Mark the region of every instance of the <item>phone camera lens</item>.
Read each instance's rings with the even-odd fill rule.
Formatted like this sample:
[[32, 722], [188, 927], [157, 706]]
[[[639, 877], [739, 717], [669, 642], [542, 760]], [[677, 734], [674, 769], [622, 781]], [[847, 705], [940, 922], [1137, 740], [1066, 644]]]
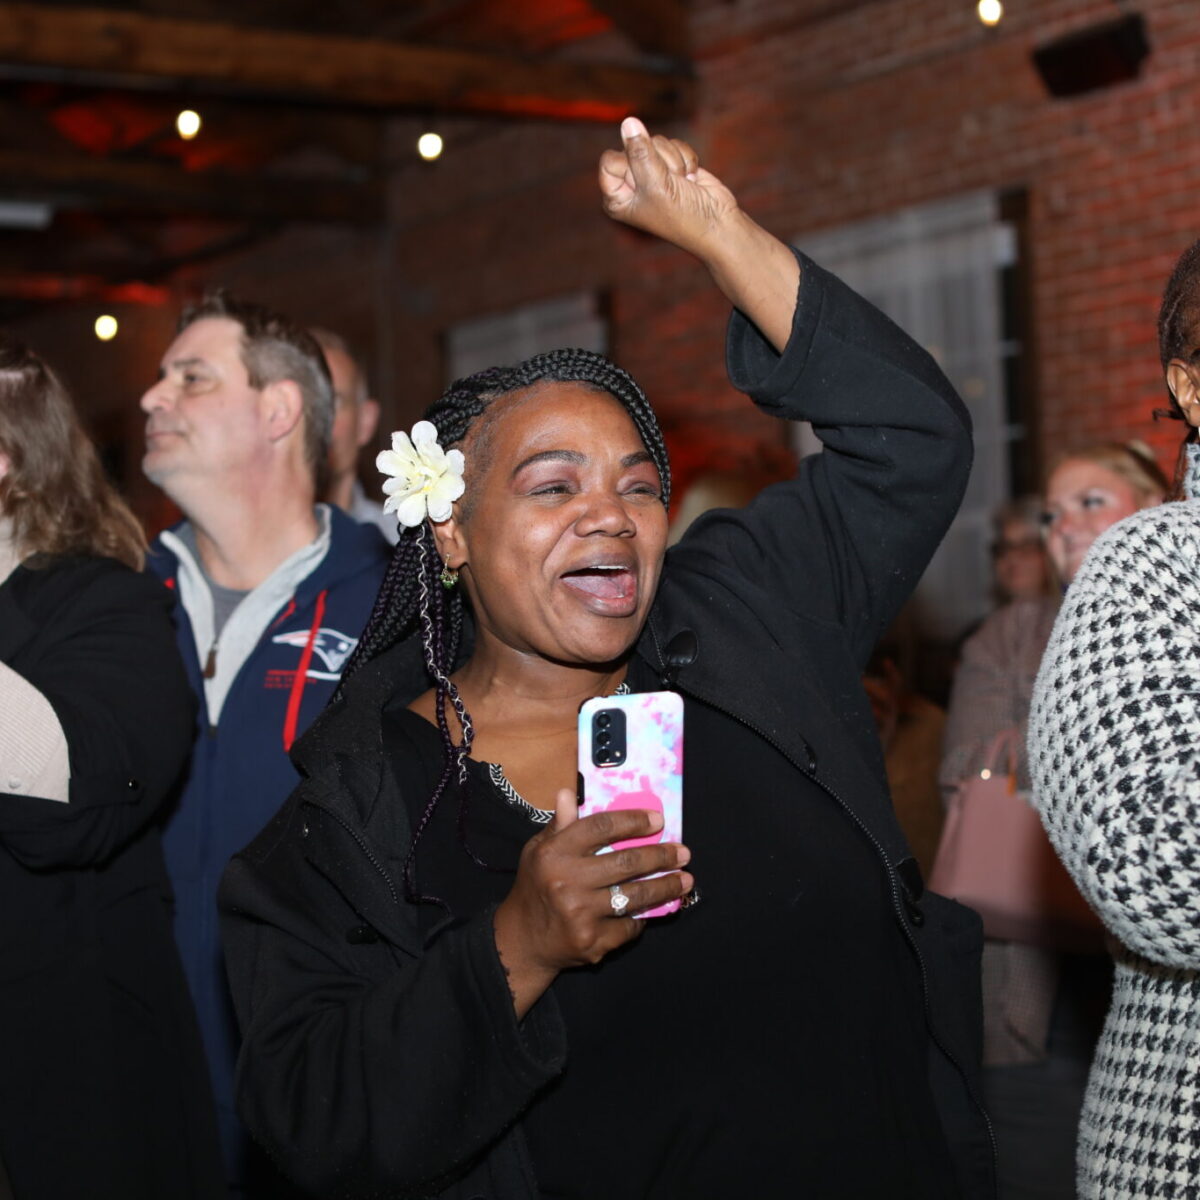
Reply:
[[610, 712], [601, 712], [596, 719], [597, 726], [601, 729], [609, 729], [612, 720]]
[[597, 738], [598, 744], [602, 746], [608, 746], [611, 740], [611, 735], [607, 732], [601, 732]]

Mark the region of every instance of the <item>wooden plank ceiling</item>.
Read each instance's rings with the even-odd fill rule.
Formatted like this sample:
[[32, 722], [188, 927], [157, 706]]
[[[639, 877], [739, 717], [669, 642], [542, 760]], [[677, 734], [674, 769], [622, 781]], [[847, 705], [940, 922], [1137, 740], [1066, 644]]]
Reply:
[[[152, 297], [176, 270], [253, 243], [292, 222], [377, 223], [383, 218], [383, 127], [390, 116], [453, 113], [493, 120], [614, 120], [631, 110], [659, 120], [686, 116], [692, 100], [683, 0], [342, 0], [239, 0], [117, 0], [99, 7], [40, 0], [0, 5], [0, 320], [64, 299]], [[202, 135], [186, 142], [174, 130], [175, 115], [186, 106], [203, 111]], [[13, 203], [39, 206], [42, 228], [14, 227]]]

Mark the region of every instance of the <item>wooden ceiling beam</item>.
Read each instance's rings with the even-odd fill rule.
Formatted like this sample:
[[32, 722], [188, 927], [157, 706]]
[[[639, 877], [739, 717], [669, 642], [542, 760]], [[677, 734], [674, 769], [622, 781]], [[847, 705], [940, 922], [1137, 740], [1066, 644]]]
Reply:
[[58, 207], [81, 208], [91, 211], [135, 213], [198, 214], [216, 217], [370, 225], [382, 221], [384, 212], [384, 190], [378, 183], [349, 181], [333, 178], [290, 178], [208, 171], [190, 173], [176, 166], [0, 149], [0, 177], [5, 197], [39, 199]]
[[689, 111], [695, 85], [684, 72], [656, 72], [622, 66], [543, 60], [361, 38], [304, 34], [92, 8], [48, 8], [30, 3], [0, 3], [0, 63], [11, 67], [56, 69], [147, 86], [171, 86], [387, 109], [415, 107], [423, 110], [522, 115], [609, 121], [633, 112], [650, 119], [679, 118]]
[[689, 55], [688, 25], [686, 12], [680, 0], [589, 0], [594, 9], [608, 17], [619, 30], [645, 52], [684, 62]]
[[99, 276], [38, 273], [15, 275], [6, 273], [0, 276], [0, 303], [23, 302], [31, 310], [37, 306], [66, 301], [98, 300], [107, 302], [157, 305], [170, 303], [172, 291], [166, 286], [135, 282], [114, 284]]

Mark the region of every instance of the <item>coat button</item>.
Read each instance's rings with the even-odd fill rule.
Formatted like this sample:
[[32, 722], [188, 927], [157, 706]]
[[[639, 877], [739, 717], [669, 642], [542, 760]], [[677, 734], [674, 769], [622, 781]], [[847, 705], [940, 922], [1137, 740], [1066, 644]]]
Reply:
[[692, 630], [684, 629], [671, 638], [664, 649], [664, 660], [666, 669], [663, 676], [667, 688], [674, 688], [680, 669], [693, 665], [698, 655], [698, 639]]
[[906, 914], [911, 924], [915, 927], [921, 927], [925, 922], [925, 915], [917, 902], [913, 900], [905, 893], [903, 899]]
[[23, 786], [23, 781], [20, 777], [12, 776], [7, 781], [7, 787], [10, 792], [17, 792], [21, 790]]
[[302, 838], [307, 838], [310, 832], [309, 823], [306, 821], [301, 824], [301, 834]]
[[817, 756], [815, 751], [811, 745], [805, 740], [803, 744], [807, 759], [806, 770], [810, 773], [815, 773], [817, 766]]
[[127, 782], [127, 789], [133, 791], [138, 790], [141, 786], [140, 782], [136, 779], [129, 779]]

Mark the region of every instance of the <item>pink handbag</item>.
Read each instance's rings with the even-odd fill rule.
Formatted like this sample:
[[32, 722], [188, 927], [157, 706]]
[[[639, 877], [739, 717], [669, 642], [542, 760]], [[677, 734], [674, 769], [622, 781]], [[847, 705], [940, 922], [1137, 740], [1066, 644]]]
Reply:
[[928, 887], [976, 910], [982, 916], [985, 936], [1074, 952], [1100, 951], [1103, 947], [1103, 929], [1058, 858], [1026, 793], [1016, 789], [1016, 729], [1002, 731], [990, 745], [983, 770], [961, 783], [950, 802]]

